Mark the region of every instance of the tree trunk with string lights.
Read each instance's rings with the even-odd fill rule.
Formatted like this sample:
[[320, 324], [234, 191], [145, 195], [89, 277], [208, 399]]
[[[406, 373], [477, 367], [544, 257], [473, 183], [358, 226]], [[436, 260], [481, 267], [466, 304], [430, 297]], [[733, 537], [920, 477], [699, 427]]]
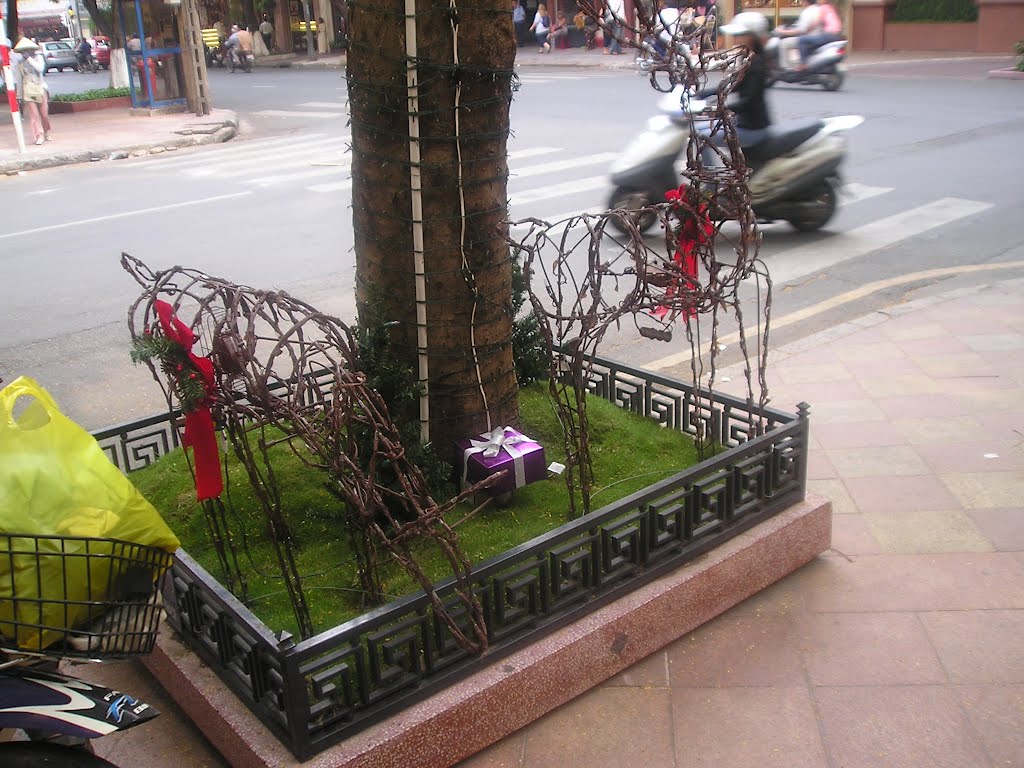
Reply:
[[[408, 35], [406, 6], [403, 0], [356, 0], [349, 4], [348, 84], [351, 114], [353, 201], [358, 303], [361, 323], [369, 322], [374, 306], [388, 323], [396, 354], [427, 382], [431, 442], [443, 451], [461, 437], [511, 423], [519, 413], [512, 355], [511, 265], [506, 237], [507, 144], [515, 46], [510, 0], [477, 0], [460, 8], [458, 0], [445, 4], [417, 0], [414, 35]], [[419, 294], [425, 298], [426, 356], [419, 355], [417, 325], [416, 209], [422, 204], [423, 277]], [[421, 196], [414, 191], [411, 168], [419, 167]], [[407, 62], [414, 61], [415, 88], [410, 89], [407, 74]], [[410, 91], [419, 98], [410, 124]], [[411, 161], [418, 146], [420, 162]]]

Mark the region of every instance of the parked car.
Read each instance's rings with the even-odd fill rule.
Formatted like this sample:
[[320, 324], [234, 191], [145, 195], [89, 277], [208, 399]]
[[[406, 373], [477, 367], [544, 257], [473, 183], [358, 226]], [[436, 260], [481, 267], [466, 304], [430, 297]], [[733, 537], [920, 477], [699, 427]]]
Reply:
[[42, 42], [42, 49], [45, 65], [44, 74], [47, 74], [50, 70], [55, 69], [62, 72], [65, 68], [77, 69], [77, 58], [74, 49], [66, 43], [60, 41], [54, 42]]
[[110, 63], [110, 38], [105, 36], [98, 36], [91, 39], [93, 57], [96, 61], [97, 65], [105, 69], [109, 69]]

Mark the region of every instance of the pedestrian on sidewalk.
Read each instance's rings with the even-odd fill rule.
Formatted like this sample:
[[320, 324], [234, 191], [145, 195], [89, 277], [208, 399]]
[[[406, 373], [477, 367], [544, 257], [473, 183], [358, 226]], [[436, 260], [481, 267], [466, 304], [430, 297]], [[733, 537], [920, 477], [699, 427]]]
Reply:
[[530, 32], [535, 34], [537, 42], [540, 46], [540, 53], [545, 53], [549, 52], [551, 48], [548, 39], [551, 24], [551, 20], [545, 4], [542, 3], [538, 5], [534, 21], [530, 28]]
[[604, 54], [618, 55], [622, 53], [621, 45], [619, 40], [622, 36], [625, 20], [625, 13], [624, 0], [606, 0], [605, 17], [605, 28], [603, 32], [606, 42], [604, 49]]
[[263, 39], [268, 52], [273, 49], [272, 40], [274, 28], [267, 15], [264, 15], [263, 19], [259, 26], [259, 31]]
[[519, 0], [513, 0], [512, 16], [514, 27], [517, 47], [524, 47], [526, 24], [526, 12]]
[[259, 23], [259, 34], [263, 36], [263, 43], [266, 47], [267, 51], [273, 50], [273, 27], [268, 16], [264, 12], [262, 22]]
[[317, 36], [318, 54], [325, 55], [329, 53], [328, 29], [326, 23], [322, 16], [317, 19]]
[[37, 146], [51, 139], [50, 132], [48, 88], [43, 76], [45, 64], [37, 44], [26, 38], [22, 38], [14, 49], [24, 57], [18, 64], [18, 72], [20, 84], [17, 94], [27, 112], [32, 133]]

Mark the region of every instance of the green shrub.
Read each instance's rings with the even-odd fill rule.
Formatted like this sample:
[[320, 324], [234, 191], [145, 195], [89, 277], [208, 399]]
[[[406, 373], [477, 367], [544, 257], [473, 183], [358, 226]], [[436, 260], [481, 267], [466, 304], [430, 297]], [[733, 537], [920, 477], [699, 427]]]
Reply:
[[978, 17], [977, 4], [972, 0], [897, 0], [892, 13], [892, 21], [903, 22], [975, 22]]
[[1024, 72], [1024, 40], [1017, 42], [1015, 47], [1015, 51], [1018, 57], [1018, 59], [1016, 67], [1018, 71]]
[[105, 88], [91, 90], [80, 93], [75, 93], [55, 94], [50, 97], [50, 101], [61, 102], [78, 102], [129, 96], [130, 92], [128, 88]]

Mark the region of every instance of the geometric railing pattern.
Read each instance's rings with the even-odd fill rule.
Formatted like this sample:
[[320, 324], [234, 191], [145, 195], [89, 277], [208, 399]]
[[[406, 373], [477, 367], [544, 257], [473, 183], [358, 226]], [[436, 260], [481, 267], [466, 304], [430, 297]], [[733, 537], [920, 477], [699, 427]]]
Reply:
[[[710, 437], [725, 449], [714, 457], [475, 566], [470, 580], [483, 608], [490, 644], [485, 658], [470, 656], [455, 643], [423, 593], [409, 595], [296, 644], [287, 636], [279, 638], [183, 551], [177, 555], [165, 601], [169, 621], [185, 642], [302, 761], [531, 641], [672, 570], [805, 497], [808, 435], [807, 405], [801, 404], [799, 417], [768, 408], [752, 413], [745, 401], [721, 394], [698, 397], [690, 384], [598, 359], [594, 366], [590, 392], [629, 410], [686, 433]], [[117, 464], [127, 470], [145, 465], [176, 444], [170, 415], [93, 433]], [[456, 619], [461, 606], [453, 579], [438, 583], [436, 592]]]

